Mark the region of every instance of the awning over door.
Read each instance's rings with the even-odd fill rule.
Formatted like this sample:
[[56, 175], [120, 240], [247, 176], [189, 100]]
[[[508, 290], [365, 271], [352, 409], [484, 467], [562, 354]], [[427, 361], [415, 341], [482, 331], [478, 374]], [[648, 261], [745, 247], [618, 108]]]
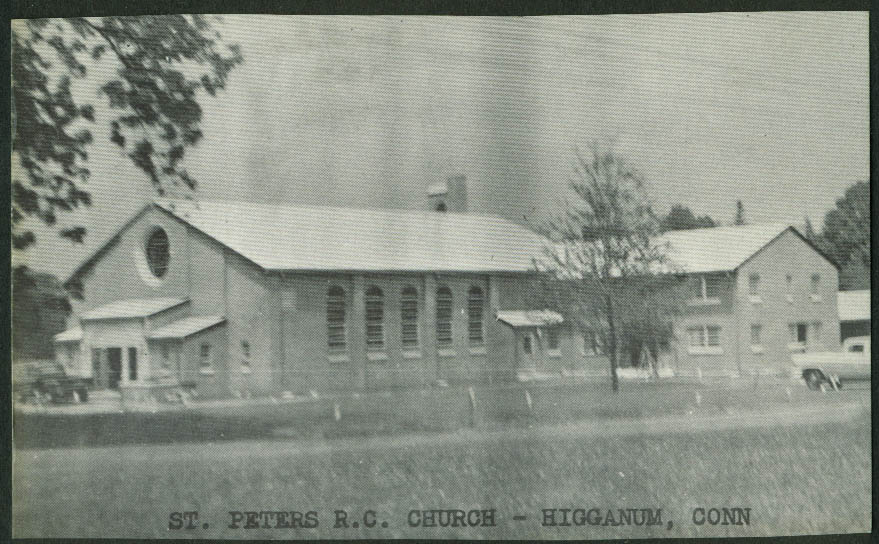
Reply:
[[540, 327], [560, 324], [564, 321], [562, 315], [557, 312], [550, 310], [512, 310], [508, 311], [497, 311], [497, 320], [502, 322], [514, 328], [531, 327]]
[[69, 329], [55, 335], [53, 340], [56, 342], [78, 342], [82, 340], [82, 328], [75, 328]]
[[224, 316], [192, 316], [174, 322], [153, 331], [148, 335], [148, 339], [159, 340], [183, 339], [213, 327], [221, 324], [225, 322]]

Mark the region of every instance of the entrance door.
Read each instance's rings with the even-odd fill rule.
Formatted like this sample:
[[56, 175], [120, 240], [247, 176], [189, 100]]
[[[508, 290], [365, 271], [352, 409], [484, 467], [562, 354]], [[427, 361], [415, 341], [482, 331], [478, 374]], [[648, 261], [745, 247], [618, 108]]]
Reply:
[[122, 348], [114, 347], [106, 349], [107, 355], [108, 368], [107, 371], [107, 387], [111, 389], [118, 389], [122, 376]]
[[540, 340], [533, 330], [521, 330], [520, 338], [521, 370], [532, 371], [536, 371], [541, 358], [541, 351]]

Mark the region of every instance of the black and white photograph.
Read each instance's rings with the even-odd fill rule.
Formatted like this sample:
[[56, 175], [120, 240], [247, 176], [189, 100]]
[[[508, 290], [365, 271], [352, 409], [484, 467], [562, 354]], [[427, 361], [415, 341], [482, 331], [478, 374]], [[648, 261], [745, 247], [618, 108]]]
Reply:
[[872, 532], [871, 376], [870, 31], [867, 11], [765, 11], [532, 16], [196, 14], [176, 13], [18, 18], [11, 20], [11, 287], [12, 537], [24, 538], [207, 539], [567, 539], [717, 538], [868, 533]]

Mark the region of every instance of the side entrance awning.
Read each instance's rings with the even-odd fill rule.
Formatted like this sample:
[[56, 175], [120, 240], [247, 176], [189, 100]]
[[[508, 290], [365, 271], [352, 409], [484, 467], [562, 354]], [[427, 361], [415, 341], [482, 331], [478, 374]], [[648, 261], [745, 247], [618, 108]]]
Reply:
[[562, 315], [557, 312], [550, 310], [513, 310], [509, 311], [497, 311], [497, 320], [502, 322], [514, 328], [533, 327], [539, 327], [555, 325], [562, 323], [563, 319]]
[[152, 331], [148, 336], [149, 339], [156, 340], [160, 340], [183, 339], [216, 326], [223, 324], [225, 321], [225, 316], [192, 316], [176, 321]]
[[82, 328], [72, 328], [59, 333], [54, 336], [54, 342], [78, 342], [82, 340]]

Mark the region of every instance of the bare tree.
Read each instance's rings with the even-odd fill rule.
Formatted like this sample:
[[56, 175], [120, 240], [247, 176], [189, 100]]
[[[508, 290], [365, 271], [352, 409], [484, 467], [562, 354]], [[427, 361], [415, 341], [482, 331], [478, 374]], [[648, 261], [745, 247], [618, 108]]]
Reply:
[[543, 259], [538, 259], [536, 264], [559, 308], [584, 330], [599, 330], [604, 334], [610, 365], [612, 391], [619, 390], [618, 368], [627, 330], [644, 332], [645, 328], [631, 326], [647, 316], [667, 322], [652, 304], [670, 284], [677, 281], [666, 261], [664, 248], [656, 240], [659, 224], [647, 200], [644, 178], [620, 156], [596, 144], [591, 147], [592, 157], [586, 158], [575, 148], [574, 174], [569, 184], [576, 198], [565, 204], [563, 214], [545, 223], [539, 230], [551, 241]]

